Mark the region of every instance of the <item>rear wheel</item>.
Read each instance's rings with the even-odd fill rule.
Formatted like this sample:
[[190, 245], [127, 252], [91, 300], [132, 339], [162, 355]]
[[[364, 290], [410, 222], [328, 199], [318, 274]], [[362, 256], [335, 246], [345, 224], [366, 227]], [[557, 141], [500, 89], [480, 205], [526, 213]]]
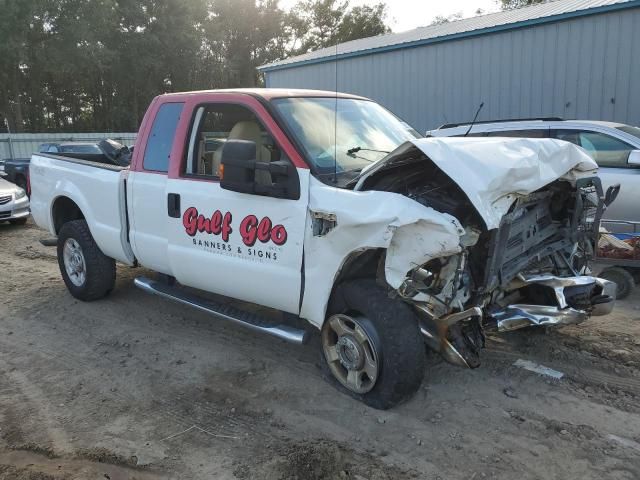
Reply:
[[609, 267], [602, 271], [598, 276], [605, 279], [616, 283], [616, 299], [624, 299], [632, 292], [635, 287], [635, 280], [632, 274], [624, 268], [618, 267]]
[[425, 361], [425, 349], [416, 318], [409, 306], [400, 300], [389, 298], [386, 290], [377, 285], [374, 280], [355, 280], [338, 286], [332, 298], [327, 318], [321, 332], [321, 343], [325, 369], [338, 389], [375, 408], [388, 409], [408, 399], [419, 389], [424, 375]]
[[58, 236], [57, 250], [59, 267], [64, 281], [69, 291], [74, 297], [84, 301], [90, 301], [102, 298], [109, 294], [115, 283], [115, 277], [116, 273], [114, 260], [104, 255], [95, 242], [85, 220], [74, 220], [63, 225]]

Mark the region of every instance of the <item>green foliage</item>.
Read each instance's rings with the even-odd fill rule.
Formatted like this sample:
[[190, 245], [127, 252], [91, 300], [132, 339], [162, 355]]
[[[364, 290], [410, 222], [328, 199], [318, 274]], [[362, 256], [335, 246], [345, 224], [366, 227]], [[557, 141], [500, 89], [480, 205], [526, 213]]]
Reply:
[[389, 33], [390, 29], [385, 25], [386, 11], [386, 4], [380, 3], [373, 6], [357, 6], [349, 9], [349, 0], [301, 0], [292, 11], [297, 20], [292, 23], [294, 44], [293, 52], [299, 54], [335, 45], [335, 44], [357, 39]]
[[457, 12], [447, 16], [437, 15], [433, 20], [430, 25], [439, 25], [447, 23], [454, 21], [460, 20], [464, 17], [463, 16], [462, 12]]
[[510, 9], [519, 8], [535, 4], [544, 3], [549, 0], [500, 0], [501, 7], [505, 10]]
[[385, 23], [387, 5], [383, 3], [379, 3], [373, 6], [366, 5], [353, 7], [344, 14], [338, 27], [338, 42], [344, 42], [389, 33], [392, 31]]
[[6, 116], [12, 131], [135, 131], [151, 99], [164, 92], [214, 88], [259, 86], [261, 81], [256, 70], [259, 65], [326, 45], [387, 32], [384, 4], [350, 8], [347, 1], [304, 0], [290, 12], [283, 11], [276, 0], [0, 0], [0, 120]]

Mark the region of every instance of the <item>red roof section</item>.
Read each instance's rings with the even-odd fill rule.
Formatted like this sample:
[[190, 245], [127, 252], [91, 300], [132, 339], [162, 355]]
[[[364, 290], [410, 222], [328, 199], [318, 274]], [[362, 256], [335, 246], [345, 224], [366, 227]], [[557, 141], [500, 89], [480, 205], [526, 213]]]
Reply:
[[219, 94], [243, 94], [260, 97], [268, 101], [277, 98], [302, 97], [330, 97], [347, 98], [368, 100], [368, 98], [350, 94], [332, 91], [315, 90], [307, 89], [266, 88], [239, 88], [237, 89], [227, 89], [207, 90], [184, 92], [169, 93], [161, 95], [161, 97], [205, 96]]

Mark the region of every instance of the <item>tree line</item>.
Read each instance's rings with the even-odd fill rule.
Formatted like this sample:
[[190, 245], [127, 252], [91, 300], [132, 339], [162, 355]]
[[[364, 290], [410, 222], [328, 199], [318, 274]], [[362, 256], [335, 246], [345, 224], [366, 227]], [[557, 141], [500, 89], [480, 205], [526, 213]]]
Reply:
[[[12, 132], [29, 132], [136, 131], [149, 102], [155, 95], [172, 91], [259, 86], [261, 82], [256, 66], [350, 40], [387, 33], [387, 6], [383, 2], [371, 5], [351, 6], [348, 0], [301, 0], [290, 10], [283, 9], [277, 0], [0, 0], [0, 133], [8, 126]], [[538, 2], [542, 0], [500, 0], [503, 8], [512, 8]], [[455, 15], [435, 22], [455, 20]]]
[[165, 92], [204, 89], [259, 86], [261, 81], [256, 66], [337, 43], [388, 32], [385, 4], [350, 7], [348, 0], [302, 0], [289, 11], [282, 9], [277, 0], [0, 0], [0, 119], [4, 118], [12, 132], [80, 131], [136, 131], [149, 102], [154, 96]]

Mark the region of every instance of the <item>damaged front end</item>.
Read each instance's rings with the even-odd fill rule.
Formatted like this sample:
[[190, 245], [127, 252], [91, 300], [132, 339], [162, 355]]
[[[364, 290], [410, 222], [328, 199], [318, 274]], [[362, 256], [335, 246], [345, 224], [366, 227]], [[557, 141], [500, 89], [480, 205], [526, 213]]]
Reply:
[[[357, 186], [362, 189], [383, 189], [400, 193], [424, 205], [455, 217], [464, 228], [458, 253], [431, 259], [409, 271], [396, 292], [419, 313], [421, 331], [428, 346], [456, 365], [472, 368], [480, 365], [479, 353], [484, 344], [486, 331], [508, 331], [531, 326], [554, 326], [580, 323], [593, 315], [604, 315], [612, 310], [615, 298], [615, 287], [611, 282], [588, 275], [597, 230], [604, 206], [604, 198], [599, 178], [592, 174], [558, 175], [548, 181], [543, 178], [528, 191], [520, 187], [516, 193], [492, 199], [488, 196], [472, 201], [474, 192], [454, 181], [421, 149], [406, 148], [386, 168], [374, 172]], [[501, 174], [503, 183], [510, 173], [505, 169]]]

